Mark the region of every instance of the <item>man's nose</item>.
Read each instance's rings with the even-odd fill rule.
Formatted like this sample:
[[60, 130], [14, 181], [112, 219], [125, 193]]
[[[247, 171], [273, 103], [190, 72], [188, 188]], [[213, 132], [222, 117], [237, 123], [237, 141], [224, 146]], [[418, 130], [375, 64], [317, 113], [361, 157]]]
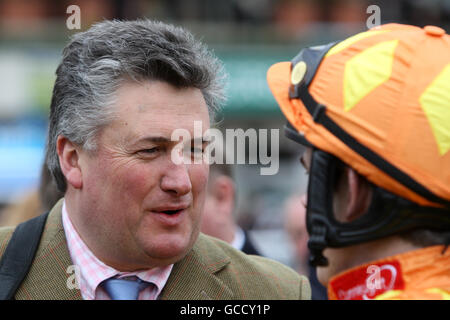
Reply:
[[181, 196], [186, 194], [190, 192], [192, 188], [192, 186], [187, 166], [184, 164], [175, 164], [171, 163], [173, 164], [167, 168], [166, 174], [162, 177], [161, 184], [161, 189], [164, 191]]

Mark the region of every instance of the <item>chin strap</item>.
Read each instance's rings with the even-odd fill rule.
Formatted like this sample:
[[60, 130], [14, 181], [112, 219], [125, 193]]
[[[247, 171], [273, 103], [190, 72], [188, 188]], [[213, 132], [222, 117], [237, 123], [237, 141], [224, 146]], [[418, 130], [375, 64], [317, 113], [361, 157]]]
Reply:
[[323, 251], [327, 246], [326, 236], [327, 232], [327, 224], [322, 220], [324, 219], [313, 219], [312, 226], [310, 232], [310, 237], [308, 242], [308, 246], [310, 253], [309, 264], [313, 266], [328, 266], [328, 259], [323, 255]]
[[[328, 266], [328, 259], [323, 255], [323, 251], [326, 247], [327, 246], [317, 245], [317, 243], [308, 243], [308, 247], [310, 251], [309, 264], [312, 266]], [[324, 237], [325, 236], [325, 232], [323, 232]]]

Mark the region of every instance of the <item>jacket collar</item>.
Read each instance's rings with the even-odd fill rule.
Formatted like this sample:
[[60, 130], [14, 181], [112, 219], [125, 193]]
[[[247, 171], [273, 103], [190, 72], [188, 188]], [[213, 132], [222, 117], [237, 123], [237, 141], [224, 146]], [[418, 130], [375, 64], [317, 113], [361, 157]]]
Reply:
[[200, 234], [193, 248], [187, 255], [187, 256], [174, 265], [172, 272], [161, 294], [160, 299], [167, 300], [204, 300], [219, 299], [225, 300], [233, 298], [233, 292], [215, 275], [230, 263], [230, 259], [221, 248], [216, 245], [204, 235]]
[[[75, 277], [75, 269], [71, 260], [62, 223], [62, 200], [60, 200], [49, 213], [42, 237], [32, 265], [27, 276], [15, 295], [15, 299], [65, 300], [78, 300], [82, 299], [80, 291], [77, 287]], [[192, 250], [181, 260], [174, 265], [170, 276], [161, 294], [159, 299], [193, 299], [197, 300], [214, 299], [230, 299], [233, 295], [232, 291], [214, 274], [223, 269], [231, 260], [223, 250], [208, 240], [207, 236], [200, 234]]]

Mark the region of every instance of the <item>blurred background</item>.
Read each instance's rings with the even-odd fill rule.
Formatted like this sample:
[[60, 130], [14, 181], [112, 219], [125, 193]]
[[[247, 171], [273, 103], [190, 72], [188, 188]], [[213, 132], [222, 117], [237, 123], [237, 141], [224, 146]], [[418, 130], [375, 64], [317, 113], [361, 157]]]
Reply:
[[[352, 34], [367, 30], [366, 22], [371, 14], [366, 12], [369, 5], [377, 5], [380, 9], [381, 23], [396, 22], [420, 25], [438, 25], [448, 31], [450, 20], [450, 0], [400, 0], [368, 1], [346, 0], [117, 0], [76, 1], [22, 0], [0, 0], [0, 208], [20, 201], [38, 186], [46, 137], [48, 113], [54, 80], [62, 49], [72, 34], [87, 29], [97, 21], [114, 18], [123, 19], [150, 18], [172, 23], [186, 27], [211, 48], [224, 63], [229, 76], [228, 101], [221, 116], [221, 128], [266, 128], [282, 128], [285, 122], [266, 84], [266, 71], [274, 62], [290, 60], [301, 48], [343, 39]], [[283, 228], [284, 203], [293, 193], [304, 193], [307, 179], [303, 170], [298, 163], [299, 147], [285, 138], [280, 129], [280, 169], [275, 176], [260, 176], [259, 165], [236, 165], [235, 172], [238, 194], [238, 223], [245, 229], [250, 230], [250, 234], [261, 253], [289, 265], [293, 264], [291, 247]], [[65, 12], [71, 4], [80, 7], [81, 30], [68, 30], [66, 22], [71, 14]]]

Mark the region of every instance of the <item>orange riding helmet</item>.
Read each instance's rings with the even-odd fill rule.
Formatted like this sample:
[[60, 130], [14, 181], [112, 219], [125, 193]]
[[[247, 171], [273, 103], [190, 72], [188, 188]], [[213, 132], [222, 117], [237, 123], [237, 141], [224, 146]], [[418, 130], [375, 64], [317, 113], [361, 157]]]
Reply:
[[289, 124], [287, 133], [308, 144], [343, 161], [376, 186], [422, 207], [439, 208], [447, 211], [446, 219], [450, 218], [450, 36], [441, 28], [430, 26], [424, 28], [397, 24], [386, 24], [358, 34], [338, 43], [304, 49], [290, 62], [277, 63], [270, 68], [267, 75], [269, 86]]

